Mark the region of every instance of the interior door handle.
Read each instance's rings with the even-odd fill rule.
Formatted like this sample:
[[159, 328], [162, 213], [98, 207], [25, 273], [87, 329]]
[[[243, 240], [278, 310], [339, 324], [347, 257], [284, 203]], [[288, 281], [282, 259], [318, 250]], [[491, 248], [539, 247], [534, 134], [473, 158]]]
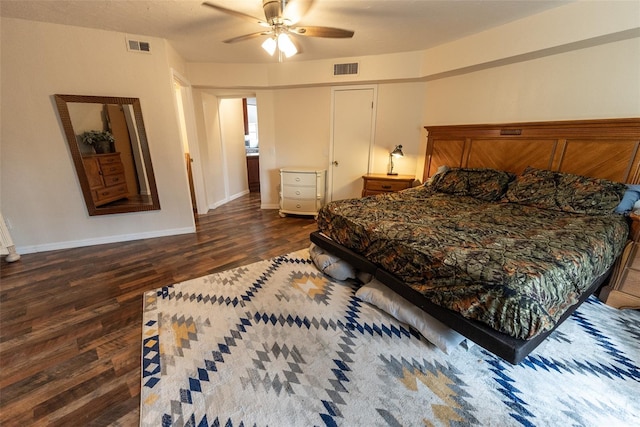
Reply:
[[332, 164], [337, 167], [339, 165], [338, 161], [333, 161]]

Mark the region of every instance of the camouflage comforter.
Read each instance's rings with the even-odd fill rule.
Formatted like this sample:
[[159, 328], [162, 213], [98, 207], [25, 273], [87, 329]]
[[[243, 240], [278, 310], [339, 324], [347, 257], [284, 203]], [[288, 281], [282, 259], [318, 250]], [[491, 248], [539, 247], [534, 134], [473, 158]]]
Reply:
[[327, 205], [319, 212], [318, 223], [320, 231], [402, 279], [408, 285], [425, 296], [434, 303], [460, 313], [465, 317], [483, 322], [495, 329], [521, 339], [529, 339], [553, 327], [567, 308], [576, 302], [583, 291], [612, 265], [624, 246], [628, 232], [626, 220], [620, 215], [591, 215], [562, 212], [513, 203], [483, 201], [476, 198], [436, 192], [423, 186], [401, 192], [334, 202]]

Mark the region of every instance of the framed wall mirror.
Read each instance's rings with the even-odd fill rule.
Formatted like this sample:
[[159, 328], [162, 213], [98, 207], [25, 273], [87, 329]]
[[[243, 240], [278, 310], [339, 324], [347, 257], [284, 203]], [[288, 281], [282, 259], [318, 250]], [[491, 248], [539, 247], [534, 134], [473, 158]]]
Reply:
[[100, 215], [142, 211], [159, 210], [160, 206], [139, 98], [133, 98], [67, 95], [55, 94], [55, 101], [73, 160], [89, 215]]

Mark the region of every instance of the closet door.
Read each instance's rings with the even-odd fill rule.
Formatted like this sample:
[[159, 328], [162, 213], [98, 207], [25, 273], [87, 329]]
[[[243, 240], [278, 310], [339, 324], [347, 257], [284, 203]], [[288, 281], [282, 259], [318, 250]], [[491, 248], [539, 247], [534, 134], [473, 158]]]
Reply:
[[330, 175], [330, 196], [332, 200], [360, 197], [362, 190], [362, 175], [367, 174], [370, 166], [375, 113], [375, 87], [336, 89], [332, 91], [332, 137]]

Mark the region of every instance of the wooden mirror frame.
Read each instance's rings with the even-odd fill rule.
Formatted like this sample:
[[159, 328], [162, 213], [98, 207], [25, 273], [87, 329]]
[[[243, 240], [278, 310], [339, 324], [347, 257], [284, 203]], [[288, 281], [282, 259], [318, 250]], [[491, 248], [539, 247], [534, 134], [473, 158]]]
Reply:
[[[144, 123], [139, 98], [72, 95], [65, 95], [57, 94], [54, 95], [59, 115], [73, 160], [88, 212], [90, 216], [146, 211], [160, 210], [160, 205]], [[132, 105], [140, 148], [142, 160], [149, 189], [150, 197], [150, 203], [113, 203], [102, 206], [97, 206], [92, 195], [92, 190], [86, 173], [82, 155], [78, 146], [78, 141], [72, 123], [67, 103], [113, 104], [122, 105]]]

